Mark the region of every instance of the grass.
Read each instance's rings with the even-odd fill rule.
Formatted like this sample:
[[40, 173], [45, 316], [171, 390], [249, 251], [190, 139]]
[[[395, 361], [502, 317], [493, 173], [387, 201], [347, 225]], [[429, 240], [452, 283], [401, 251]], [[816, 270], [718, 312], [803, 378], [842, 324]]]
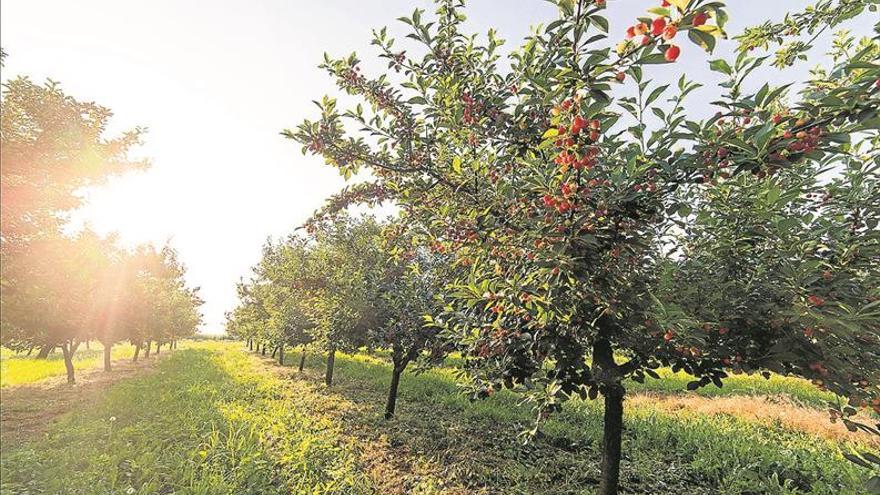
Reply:
[[[381, 419], [382, 403], [390, 377], [389, 365], [373, 356], [337, 356], [337, 380], [333, 393], [361, 406], [358, 413], [341, 416], [367, 442], [383, 441], [407, 452], [415, 452], [413, 483], [406, 489], [415, 493], [427, 486], [460, 485], [465, 493], [496, 493], [529, 494], [587, 494], [597, 484], [601, 419], [600, 403], [575, 400], [546, 424], [542, 437], [523, 447], [516, 433], [531, 424], [531, 413], [513, 394], [501, 392], [487, 400], [472, 403], [458, 393], [454, 372], [449, 369], [433, 370], [419, 376], [405, 374], [401, 384], [397, 418], [388, 424]], [[646, 405], [627, 409], [624, 443], [623, 482], [630, 493], [699, 494], [861, 494], [869, 473], [845, 460], [842, 454], [857, 445], [830, 441], [809, 434], [791, 431], [781, 425], [763, 424], [727, 415], [673, 415]], [[312, 372], [317, 380], [321, 362], [313, 358], [309, 362], [317, 366]]]
[[[45, 359], [35, 358], [37, 350], [29, 357], [24, 354], [17, 354], [6, 348], [0, 348], [0, 387], [30, 384], [54, 377], [67, 375], [62, 354], [58, 349]], [[103, 365], [103, 346], [97, 342], [91, 342], [89, 350], [82, 345], [74, 355], [74, 365], [76, 372], [92, 369], [99, 368]], [[134, 352], [134, 346], [128, 343], [120, 343], [113, 346], [111, 354], [113, 360], [131, 358]]]
[[[322, 385], [323, 358], [309, 355], [305, 374], [295, 372], [299, 353], [288, 353], [285, 369], [246, 351], [236, 343], [196, 343], [159, 362], [157, 371], [117, 383], [87, 409], [77, 408], [50, 428], [46, 437], [3, 446], [0, 493], [102, 494], [106, 493], [255, 494], [510, 494], [557, 495], [592, 494], [597, 484], [601, 414], [598, 402], [573, 401], [546, 423], [541, 436], [524, 445], [517, 434], [531, 424], [531, 412], [513, 394], [502, 392], [485, 401], [471, 402], [459, 393], [454, 369], [440, 368], [418, 375], [404, 374], [396, 418], [388, 422], [381, 418], [391, 370], [383, 359], [368, 355], [338, 355], [335, 386], [328, 389]], [[785, 425], [754, 422], [732, 415], [673, 414], [644, 402], [626, 409], [623, 470], [624, 493], [683, 495], [720, 494], [857, 495], [870, 474], [845, 460], [841, 454], [856, 446], [786, 429]], [[785, 380], [772, 385], [783, 388], [791, 384]], [[751, 386], [745, 381], [737, 385], [748, 391]]]
[[660, 380], [647, 377], [644, 383], [628, 382], [627, 390], [634, 392], [656, 392], [670, 394], [686, 393], [706, 397], [721, 397], [739, 395], [758, 395], [777, 396], [784, 395], [802, 405], [812, 407], [825, 408], [829, 402], [836, 402], [836, 396], [832, 393], [820, 390], [808, 381], [800, 378], [783, 376], [772, 374], [769, 379], [758, 375], [732, 375], [725, 379], [721, 388], [711, 385], [699, 389], [693, 392], [687, 390], [685, 385], [694, 379], [683, 372], [673, 373], [669, 368], [657, 370]]
[[[768, 378], [758, 375], [731, 375], [725, 379], [722, 388], [711, 385], [692, 391], [687, 391], [687, 384], [694, 379], [682, 371], [675, 373], [667, 367], [656, 370], [661, 379], [646, 377], [644, 383], [629, 381], [626, 385], [627, 390], [633, 392], [654, 392], [664, 394], [684, 394], [705, 397], [752, 396], [785, 396], [801, 406], [825, 409], [829, 402], [837, 402], [837, 397], [832, 393], [818, 389], [807, 380], [795, 377], [789, 377], [773, 374]], [[463, 359], [456, 354], [446, 358], [445, 366], [454, 369], [464, 365]], [[370, 354], [386, 360], [389, 354], [384, 350], [373, 350]]]
[[84, 410], [73, 411], [52, 427], [45, 438], [3, 448], [1, 493], [56, 494], [148, 494], [173, 493], [200, 494], [371, 494], [369, 481], [357, 471], [353, 456], [339, 440], [334, 425], [319, 418], [313, 418], [294, 408], [281, 380], [257, 368], [254, 359], [228, 344], [206, 343], [175, 351], [174, 355], [161, 361], [155, 373], [121, 382], [108, 390], [103, 399]]

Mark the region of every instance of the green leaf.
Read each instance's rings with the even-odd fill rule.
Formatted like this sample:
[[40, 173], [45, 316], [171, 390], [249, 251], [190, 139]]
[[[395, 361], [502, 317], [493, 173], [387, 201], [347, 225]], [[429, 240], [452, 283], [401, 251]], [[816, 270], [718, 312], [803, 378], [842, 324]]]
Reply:
[[710, 69], [716, 72], [719, 72], [728, 75], [733, 75], [733, 70], [730, 66], [725, 60], [721, 59], [718, 59], [710, 61]]
[[660, 53], [655, 53], [657, 54], [652, 54], [645, 56], [641, 58], [636, 62], [639, 64], [664, 64], [669, 63], [665, 58], [664, 54]]
[[688, 36], [690, 40], [705, 50], [710, 53], [714, 50], [716, 42], [715, 37], [712, 35], [697, 29], [692, 29], [688, 31]]
[[604, 17], [598, 15], [591, 17], [591, 22], [597, 26], [602, 32], [608, 33], [609, 29], [609, 25], [608, 20]]
[[880, 495], [880, 476], [874, 476], [865, 483], [865, 487], [869, 495]]
[[692, 208], [689, 204], [685, 203], [680, 203], [677, 210], [678, 215], [682, 217], [686, 217], [692, 213]]
[[652, 91], [648, 97], [645, 102], [645, 106], [648, 106], [660, 96], [667, 89], [669, 85], [667, 84], [656, 88]]
[[542, 138], [542, 139], [546, 139], [557, 136], [559, 133], [558, 128], [551, 128], [549, 129], [543, 133]]

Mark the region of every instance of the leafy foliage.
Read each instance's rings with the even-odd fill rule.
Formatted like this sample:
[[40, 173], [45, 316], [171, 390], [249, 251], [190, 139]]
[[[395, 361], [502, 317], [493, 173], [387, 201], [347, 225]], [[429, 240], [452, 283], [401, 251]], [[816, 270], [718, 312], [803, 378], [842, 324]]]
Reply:
[[[571, 397], [605, 397], [607, 425], [602, 493], [615, 493], [624, 379], [642, 380], [664, 364], [695, 376], [690, 388], [722, 383], [728, 372], [774, 371], [801, 376], [849, 400], [839, 413], [847, 416], [868, 405], [880, 410], [880, 370], [878, 198], [880, 78], [878, 38], [837, 42], [833, 68], [815, 71], [797, 96], [768, 83], [751, 93], [743, 83], [768, 57], [750, 57], [745, 49], [734, 61], [713, 60], [710, 67], [730, 77], [718, 90], [715, 117], [692, 121], [686, 98], [701, 85], [682, 77], [675, 88], [654, 84], [646, 75], [654, 64], [675, 63], [681, 53], [674, 41], [684, 37], [710, 52], [723, 37], [727, 14], [721, 1], [668, 1], [638, 19], [612, 51], [603, 1], [558, 0], [560, 16], [502, 59], [497, 33], [490, 31], [485, 44], [460, 31], [464, 18], [461, 1], [438, 1], [435, 19], [425, 20], [420, 9], [405, 19], [417, 56], [396, 46], [383, 28], [372, 39], [394, 74], [370, 78], [362, 73], [357, 56], [326, 58], [322, 66], [345, 92], [363, 101], [348, 111], [326, 96], [319, 104], [321, 116], [285, 133], [349, 178], [365, 167], [377, 178], [371, 187], [396, 203], [417, 244], [452, 257], [456, 268], [445, 292], [447, 311], [434, 322], [465, 352], [477, 397], [505, 387], [522, 391], [534, 403], [539, 423]], [[831, 1], [797, 16], [807, 32], [816, 32], [862, 12], [870, 2], [853, 2], [836, 11]], [[767, 25], [740, 38], [747, 48], [801, 33]]]

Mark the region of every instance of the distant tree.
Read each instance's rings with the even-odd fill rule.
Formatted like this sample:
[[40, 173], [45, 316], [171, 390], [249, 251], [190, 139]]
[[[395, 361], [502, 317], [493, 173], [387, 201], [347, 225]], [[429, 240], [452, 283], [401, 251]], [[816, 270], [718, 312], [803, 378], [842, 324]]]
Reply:
[[[404, 19], [418, 48], [406, 51], [379, 29], [373, 40], [390, 72], [372, 79], [361, 71], [359, 58], [326, 59], [323, 65], [344, 92], [361, 101], [349, 111], [340, 110], [332, 97], [321, 101], [321, 117], [286, 133], [349, 178], [368, 168], [375, 180], [331, 198], [330, 204], [393, 199], [421, 245], [452, 257], [458, 273], [443, 293], [449, 310], [437, 320], [464, 353], [478, 398], [504, 387], [524, 392], [534, 405], [538, 424], [572, 397], [605, 398], [600, 495], [618, 494], [625, 379], [660, 378], [654, 370], [667, 365], [695, 376], [689, 388], [722, 383], [728, 372], [777, 372], [805, 377], [849, 400], [843, 415], [872, 404], [880, 410], [880, 247], [877, 192], [880, 73], [878, 37], [837, 45], [833, 68], [815, 71], [799, 93], [768, 83], [751, 92], [743, 82], [768, 59], [748, 56], [749, 48], [812, 30], [812, 34], [876, 7], [871, 0], [823, 0], [818, 7], [744, 35], [741, 53], [735, 60], [712, 60], [709, 67], [727, 77], [706, 109], [690, 108], [687, 97], [700, 86], [683, 75], [674, 88], [646, 78], [653, 65], [676, 63], [683, 38], [711, 52], [723, 32], [727, 14], [721, 1], [669, 0], [651, 9], [609, 45], [605, 0], [557, 0], [560, 18], [534, 33], [504, 61], [498, 50], [503, 42], [490, 30], [486, 44], [462, 32], [464, 16], [460, 0], [439, 0], [436, 18], [426, 22], [420, 9]], [[804, 42], [784, 48], [798, 53]]]
[[15, 350], [43, 346], [61, 348], [67, 372], [68, 383], [75, 383], [73, 357], [80, 344], [89, 338], [96, 318], [104, 309], [99, 302], [98, 296], [101, 291], [102, 276], [110, 263], [106, 256], [109, 249], [106, 242], [90, 232], [83, 232], [75, 238], [56, 237], [34, 241], [28, 250], [8, 260], [6, 268], [12, 281], [27, 280], [26, 284], [12, 284], [4, 288], [2, 307], [4, 322], [2, 344]]
[[311, 225], [314, 242], [314, 248], [308, 259], [308, 271], [313, 279], [305, 279], [309, 295], [308, 309], [310, 318], [316, 325], [313, 331], [315, 345], [325, 350], [328, 354], [325, 382], [328, 387], [332, 385], [336, 351], [352, 351], [369, 343], [369, 331], [382, 325], [381, 307], [377, 302], [379, 281], [381, 277], [384, 255], [381, 250], [380, 237], [381, 227], [372, 217], [357, 219], [342, 215], [322, 223]]
[[50, 80], [44, 86], [34, 83], [24, 76], [4, 82], [0, 104], [0, 197], [0, 222], [3, 253], [22, 247], [32, 238], [57, 233], [64, 214], [80, 205], [81, 200], [75, 193], [85, 187], [97, 185], [112, 176], [147, 167], [147, 161], [130, 159], [129, 151], [140, 142], [143, 129], [139, 128], [125, 132], [116, 137], [104, 136], [112, 113], [109, 109], [90, 102], [81, 102], [64, 93], [58, 83]]
[[251, 284], [243, 281], [237, 285], [238, 305], [230, 312], [226, 313], [226, 329], [229, 334], [236, 337], [247, 341], [249, 350], [253, 350], [255, 344], [258, 348], [261, 329], [267, 318], [258, 300], [254, 297]]
[[255, 269], [255, 278], [252, 290], [258, 297], [264, 316], [261, 329], [274, 349], [273, 354], [279, 354], [279, 363], [283, 364], [285, 346], [302, 346], [305, 355], [305, 345], [311, 341], [309, 330], [315, 326], [305, 311], [306, 295], [297, 289], [305, 275], [305, 262], [310, 251], [302, 238], [293, 236], [280, 243], [269, 242], [264, 248], [262, 259]]
[[393, 223], [385, 227], [383, 253], [385, 258], [382, 262], [383, 273], [378, 283], [379, 296], [376, 301], [381, 318], [378, 325], [370, 330], [371, 345], [390, 350], [392, 366], [392, 375], [384, 415], [386, 419], [391, 419], [395, 413], [399, 385], [402, 374], [409, 364], [423, 356], [428, 364], [445, 356], [446, 345], [438, 338], [439, 328], [432, 324], [433, 316], [441, 313], [439, 294], [446, 282], [448, 266], [445, 257], [424, 249], [412, 248], [411, 235], [404, 224]]
[[[129, 158], [129, 152], [139, 141], [143, 130], [138, 128], [114, 137], [106, 137], [105, 132], [112, 114], [107, 108], [91, 103], [81, 102], [64, 93], [58, 83], [50, 80], [44, 85], [35, 84], [25, 77], [18, 77], [4, 82], [0, 102], [0, 282], [3, 288], [0, 301], [15, 293], [16, 300], [4, 307], [23, 307], [23, 293], [42, 298], [50, 297], [45, 285], [48, 281], [45, 277], [32, 280], [28, 276], [42, 277], [47, 273], [36, 268], [38, 252], [51, 257], [79, 249], [62, 237], [61, 228], [66, 220], [65, 214], [80, 205], [81, 200], [77, 193], [83, 188], [99, 184], [111, 176], [147, 167], [146, 161]], [[5, 314], [0, 316], [0, 332], [33, 332], [33, 338], [28, 340], [41, 348], [38, 357], [46, 357], [57, 344], [53, 339], [41, 344], [38, 339], [54, 334], [43, 329], [30, 329], [9, 321]], [[86, 339], [95, 332], [93, 327], [78, 338]], [[35, 308], [51, 301], [40, 300], [31, 302]], [[112, 258], [116, 254], [107, 252], [106, 259]], [[16, 340], [4, 335], [3, 341]], [[69, 301], [58, 301], [60, 307]], [[27, 286], [35, 283], [43, 288]], [[71, 344], [67, 347], [75, 350], [76, 345]], [[84, 242], [80, 239], [73, 244]]]

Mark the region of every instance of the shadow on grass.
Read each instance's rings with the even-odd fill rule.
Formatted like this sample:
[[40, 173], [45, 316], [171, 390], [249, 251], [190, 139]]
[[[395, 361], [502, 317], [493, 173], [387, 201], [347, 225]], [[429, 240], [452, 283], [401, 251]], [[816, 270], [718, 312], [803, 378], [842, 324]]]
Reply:
[[[394, 480], [379, 480], [385, 490], [408, 492], [430, 485], [459, 487], [465, 493], [589, 494], [598, 483], [599, 441], [601, 434], [601, 402], [573, 401], [543, 426], [543, 435], [524, 445], [519, 433], [531, 427], [532, 412], [511, 393], [501, 392], [486, 400], [471, 402], [459, 392], [452, 370], [433, 370], [420, 375], [403, 374], [396, 418], [387, 422], [382, 417], [391, 369], [381, 356], [358, 355], [337, 357], [335, 383], [329, 391], [321, 384], [324, 362], [322, 356], [310, 355], [303, 376], [293, 370], [290, 377], [318, 396], [352, 404], [331, 412], [341, 427], [364, 443], [366, 452], [382, 451], [385, 458], [393, 458], [405, 473]], [[726, 415], [712, 416], [674, 417], [642, 409], [627, 410], [622, 479], [627, 493], [708, 494], [713, 493], [793, 493], [860, 493], [861, 482], [868, 477], [841, 458], [841, 447], [778, 427], [754, 424]], [[285, 365], [298, 365], [299, 353], [286, 356]], [[321, 408], [320, 398], [310, 407]]]

